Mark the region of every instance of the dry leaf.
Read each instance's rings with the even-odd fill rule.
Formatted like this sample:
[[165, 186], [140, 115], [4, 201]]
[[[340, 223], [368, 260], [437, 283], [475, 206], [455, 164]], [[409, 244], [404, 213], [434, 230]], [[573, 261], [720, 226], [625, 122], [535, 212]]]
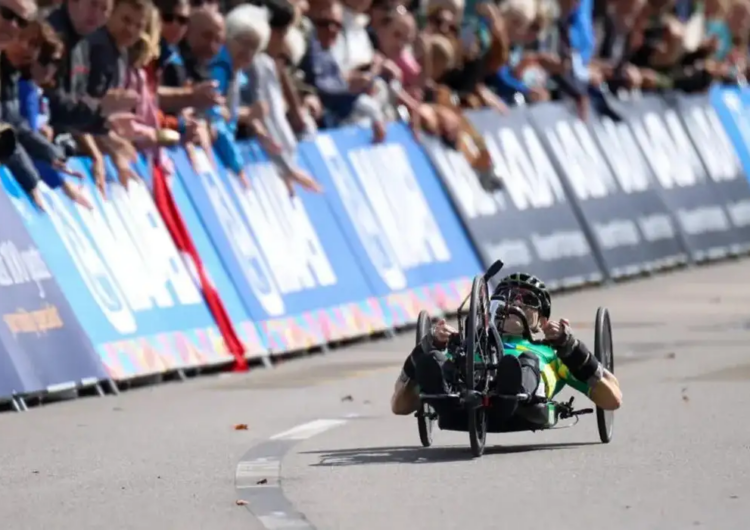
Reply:
[[689, 397], [687, 395], [683, 395], [682, 397], [683, 401], [688, 402], [689, 402]]
[[353, 397], [351, 395], [347, 395], [341, 398], [342, 403], [343, 402], [348, 401], [353, 401]]
[[243, 505], [248, 505], [248, 502], [240, 499], [236, 501], [236, 505], [245, 506]]
[[671, 352], [666, 355], [666, 358], [670, 359], [674, 359], [676, 358], [676, 354], [675, 352]]
[[241, 430], [248, 430], [248, 425], [246, 424], [236, 424], [233, 429], [238, 431]]
[[258, 480], [256, 484], [267, 484], [268, 482], [268, 480], [264, 478], [265, 479]]

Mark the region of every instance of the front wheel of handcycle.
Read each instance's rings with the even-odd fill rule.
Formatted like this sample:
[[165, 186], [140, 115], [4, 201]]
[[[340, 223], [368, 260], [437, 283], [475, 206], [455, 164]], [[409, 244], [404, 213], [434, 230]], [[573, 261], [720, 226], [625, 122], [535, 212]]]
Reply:
[[[612, 334], [610, 316], [608, 310], [601, 306], [597, 311], [595, 323], [595, 356], [604, 368], [614, 374], [614, 360]], [[606, 410], [596, 407], [596, 413], [599, 435], [602, 443], [609, 443], [613, 437], [614, 412], [610, 410]]]
[[[467, 390], [478, 392], [480, 397], [486, 394], [489, 384], [487, 371], [489, 363], [487, 357], [489, 326], [489, 300], [486, 281], [483, 276], [478, 275], [473, 280], [469, 311], [466, 324], [466, 365], [465, 374]], [[487, 416], [482, 404], [473, 403], [473, 398], [467, 410], [468, 416], [467, 428], [469, 432], [472, 455], [479, 457], [484, 453], [487, 431]], [[481, 360], [480, 366], [476, 366], [475, 357], [478, 353]]]
[[[432, 432], [435, 420], [435, 415], [431, 406], [426, 403], [421, 403], [417, 414], [418, 430], [421, 443], [424, 447], [431, 447], [433, 438]], [[415, 342], [417, 347], [421, 344], [424, 337], [430, 333], [432, 322], [429, 313], [423, 310], [418, 314]]]
[[418, 423], [418, 428], [420, 440], [423, 447], [429, 447], [432, 445], [433, 437], [433, 429], [435, 420], [434, 417], [434, 411], [431, 406], [425, 403], [421, 403], [417, 417]]

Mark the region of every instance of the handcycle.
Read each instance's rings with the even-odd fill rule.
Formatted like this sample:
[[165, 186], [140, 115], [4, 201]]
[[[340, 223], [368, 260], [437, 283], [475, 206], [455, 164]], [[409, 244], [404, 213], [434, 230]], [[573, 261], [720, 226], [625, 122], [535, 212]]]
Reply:
[[[497, 393], [492, 384], [497, 373], [499, 360], [504, 353], [501, 330], [499, 340], [490, 326], [490, 297], [488, 293], [488, 283], [503, 267], [503, 262], [498, 260], [483, 274], [476, 275], [473, 280], [471, 292], [458, 308], [458, 333], [447, 346], [453, 355], [456, 369], [455, 391], [447, 394], [420, 394], [420, 405], [416, 413], [420, 441], [425, 448], [432, 445], [435, 422], [441, 430], [468, 432], [472, 455], [479, 458], [484, 453], [487, 433], [502, 433], [544, 430], [571, 427], [578, 423], [578, 416], [594, 413], [592, 408], [576, 410], [573, 405], [574, 397], [565, 402], [523, 394], [503, 395]], [[598, 307], [595, 319], [595, 356], [604, 367], [614, 374], [614, 362], [610, 316], [606, 307]], [[596, 407], [597, 424], [601, 443], [609, 443], [613, 437], [614, 412]], [[524, 338], [533, 344], [547, 344], [542, 340], [534, 340], [524, 312], [520, 308], [506, 304], [502, 310], [519, 319], [524, 329]], [[533, 422], [512, 411], [517, 411], [519, 407], [542, 407], [548, 419], [543, 424]], [[431, 329], [432, 321], [427, 311], [421, 311], [418, 317], [415, 342], [419, 345]], [[576, 423], [558, 427], [559, 421], [574, 418]], [[469, 311], [464, 321], [463, 308], [469, 302]], [[439, 408], [444, 412], [439, 414], [435, 408]]]

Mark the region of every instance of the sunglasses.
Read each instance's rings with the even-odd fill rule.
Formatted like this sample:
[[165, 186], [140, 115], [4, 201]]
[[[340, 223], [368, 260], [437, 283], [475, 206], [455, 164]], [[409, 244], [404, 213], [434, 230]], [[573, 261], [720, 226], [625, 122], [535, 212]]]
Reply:
[[11, 9], [4, 6], [0, 6], [0, 16], [4, 19], [9, 22], [15, 22], [19, 28], [25, 28], [30, 22], [24, 18]]
[[492, 297], [514, 305], [520, 305], [530, 309], [540, 309], [542, 304], [540, 298], [535, 294], [529, 291], [509, 290], [498, 294]]
[[318, 28], [323, 29], [327, 29], [330, 31], [334, 31], [342, 29], [342, 23], [335, 20], [329, 19], [318, 19], [314, 21], [314, 25]]
[[166, 24], [172, 23], [176, 23], [180, 25], [187, 25], [189, 21], [189, 17], [172, 13], [165, 13], [161, 15], [162, 21]]

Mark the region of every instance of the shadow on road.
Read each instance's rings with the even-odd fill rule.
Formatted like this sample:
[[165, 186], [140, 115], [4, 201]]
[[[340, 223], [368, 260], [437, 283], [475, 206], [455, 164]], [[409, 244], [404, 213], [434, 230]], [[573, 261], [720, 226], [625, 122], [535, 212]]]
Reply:
[[[327, 467], [352, 466], [372, 464], [399, 463], [415, 464], [456, 462], [469, 460], [473, 459], [470, 449], [468, 446], [439, 446], [427, 448], [415, 446], [392, 446], [320, 451], [311, 451], [301, 453], [319, 455], [320, 461], [311, 465], [311, 467]], [[586, 442], [582, 443], [561, 443], [503, 446], [487, 446], [483, 457], [498, 455], [553, 450], [570, 449], [592, 445], [600, 445], [599, 442]]]

